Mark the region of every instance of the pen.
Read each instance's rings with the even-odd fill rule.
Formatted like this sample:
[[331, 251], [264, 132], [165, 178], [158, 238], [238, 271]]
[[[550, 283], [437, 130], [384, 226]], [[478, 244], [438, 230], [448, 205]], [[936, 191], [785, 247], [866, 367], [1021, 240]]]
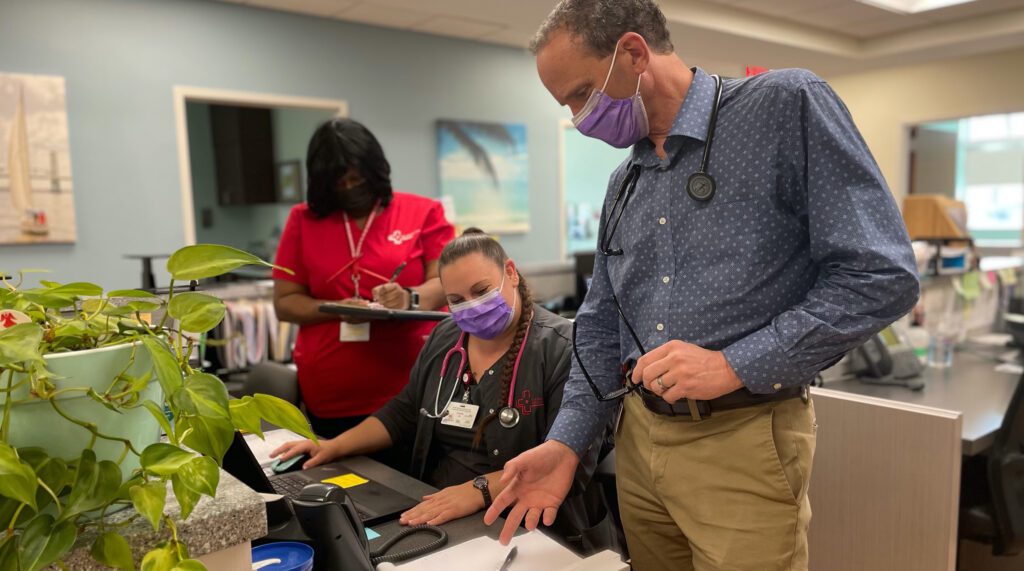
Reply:
[[396, 269], [393, 273], [388, 283], [394, 283], [397, 279], [408, 263], [403, 261]]
[[517, 554], [517, 547], [513, 546], [500, 567], [498, 571], [507, 571], [510, 569], [511, 565]]

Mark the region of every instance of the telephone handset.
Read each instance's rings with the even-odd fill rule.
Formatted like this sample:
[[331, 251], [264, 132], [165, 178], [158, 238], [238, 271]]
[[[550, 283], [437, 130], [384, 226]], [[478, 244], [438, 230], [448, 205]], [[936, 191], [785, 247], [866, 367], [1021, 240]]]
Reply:
[[[333, 484], [316, 483], [307, 485], [296, 499], [292, 500], [294, 511], [305, 534], [312, 540], [315, 554], [314, 571], [373, 571], [375, 566], [383, 561], [398, 562], [430, 552], [443, 546], [448, 542], [445, 530], [431, 526], [416, 526], [407, 528], [384, 543], [378, 550], [371, 553], [364, 526], [354, 503], [345, 490]], [[383, 555], [398, 541], [408, 536], [420, 532], [428, 532], [436, 535], [438, 539], [422, 547], [391, 555]]]
[[924, 382], [919, 377], [924, 367], [905, 338], [891, 325], [874, 336], [855, 350], [852, 357], [854, 370], [861, 381], [869, 383], [905, 386], [915, 391], [924, 388]]

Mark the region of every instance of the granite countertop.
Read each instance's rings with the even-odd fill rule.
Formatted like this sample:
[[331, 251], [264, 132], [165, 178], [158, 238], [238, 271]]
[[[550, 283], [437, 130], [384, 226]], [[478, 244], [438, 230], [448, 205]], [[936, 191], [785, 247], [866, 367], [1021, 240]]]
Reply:
[[[264, 503], [261, 496], [221, 469], [220, 481], [216, 498], [203, 497], [193, 511], [187, 522], [180, 523], [180, 509], [169, 488], [165, 513], [173, 518], [178, 528], [179, 538], [187, 544], [192, 557], [199, 557], [262, 537], [267, 534], [267, 526]], [[137, 564], [145, 553], [157, 543], [169, 537], [165, 527], [159, 532], [154, 532], [152, 526], [141, 517], [119, 531], [128, 540]], [[98, 533], [93, 529], [79, 537], [74, 549], [63, 559], [68, 568], [75, 571], [109, 570], [89, 556], [89, 549]], [[123, 521], [133, 516], [136, 512], [129, 508], [108, 517], [112, 521]], [[47, 569], [58, 569], [52, 566]]]

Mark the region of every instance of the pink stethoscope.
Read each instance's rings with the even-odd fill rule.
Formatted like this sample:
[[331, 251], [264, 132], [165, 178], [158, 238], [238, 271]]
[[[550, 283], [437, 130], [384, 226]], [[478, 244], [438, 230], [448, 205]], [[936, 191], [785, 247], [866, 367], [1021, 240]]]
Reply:
[[[465, 349], [465, 341], [467, 333], [463, 332], [455, 344], [446, 354], [442, 362], [439, 382], [435, 399], [433, 415], [429, 413], [425, 408], [421, 408], [420, 414], [430, 419], [440, 419], [448, 415], [448, 409], [461, 383], [468, 390], [469, 379], [465, 371], [468, 361], [468, 355]], [[520, 412], [513, 405], [519, 366], [529, 335], [532, 323], [529, 323], [514, 363], [507, 404], [499, 411], [498, 420], [502, 427], [510, 429], [518, 425], [520, 418]], [[441, 391], [451, 358], [457, 355], [460, 360], [455, 382], [444, 407], [439, 410]]]

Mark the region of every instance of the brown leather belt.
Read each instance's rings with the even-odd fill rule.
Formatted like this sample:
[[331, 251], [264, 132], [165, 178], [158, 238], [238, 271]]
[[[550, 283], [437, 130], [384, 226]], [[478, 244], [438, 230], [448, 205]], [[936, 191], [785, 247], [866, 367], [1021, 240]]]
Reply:
[[684, 399], [673, 404], [669, 404], [659, 396], [643, 387], [638, 389], [644, 405], [648, 410], [656, 414], [668, 416], [683, 416], [699, 420], [711, 416], [713, 412], [743, 408], [771, 402], [781, 401], [799, 397], [806, 402], [810, 399], [807, 386], [800, 386], [780, 390], [770, 394], [755, 394], [744, 388], [708, 401], [699, 401]]

